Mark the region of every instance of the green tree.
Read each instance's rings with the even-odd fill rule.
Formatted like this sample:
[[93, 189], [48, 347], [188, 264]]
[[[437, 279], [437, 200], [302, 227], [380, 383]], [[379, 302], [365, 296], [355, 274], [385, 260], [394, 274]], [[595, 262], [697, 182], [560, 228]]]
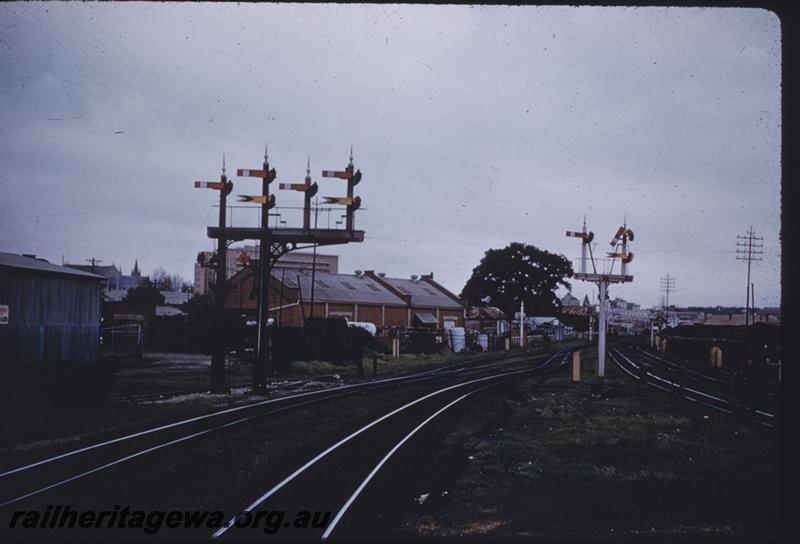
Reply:
[[487, 251], [463, 289], [460, 296], [473, 306], [484, 305], [495, 306], [512, 316], [519, 311], [520, 303], [524, 300], [526, 315], [554, 315], [560, 306], [560, 302], [555, 292], [559, 285], [571, 289], [570, 283], [565, 279], [573, 276], [572, 263], [564, 256], [546, 251], [531, 245], [515, 242], [502, 249], [491, 249]]

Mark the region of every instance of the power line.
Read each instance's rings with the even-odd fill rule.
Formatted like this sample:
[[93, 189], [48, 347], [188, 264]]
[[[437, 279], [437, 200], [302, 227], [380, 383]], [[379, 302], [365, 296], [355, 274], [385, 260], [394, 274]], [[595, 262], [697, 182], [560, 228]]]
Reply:
[[668, 273], [661, 278], [661, 292], [665, 294], [665, 316], [668, 327], [669, 321], [669, 294], [676, 290], [675, 279]]
[[750, 321], [751, 307], [751, 284], [750, 280], [751, 274], [751, 263], [754, 261], [761, 261], [762, 259], [763, 237], [757, 237], [752, 226], [745, 235], [737, 235], [737, 239], [736, 260], [747, 261], [747, 279], [746, 302], [746, 321], [745, 325], [749, 325]]

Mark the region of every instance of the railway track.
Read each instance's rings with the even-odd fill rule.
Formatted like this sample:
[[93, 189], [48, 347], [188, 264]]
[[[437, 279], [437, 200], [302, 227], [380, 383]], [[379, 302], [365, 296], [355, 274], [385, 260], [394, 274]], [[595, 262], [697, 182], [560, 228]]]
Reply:
[[[346, 385], [259, 401], [193, 417], [95, 443], [0, 471], [0, 509], [7, 509], [46, 497], [49, 492], [144, 456], [154, 455], [159, 451], [196, 440], [233, 427], [253, 422], [268, 416], [302, 408], [358, 393], [369, 393], [392, 387], [429, 383], [433, 385], [443, 381], [463, 379], [480, 379], [509, 372], [513, 373], [526, 372], [537, 365], [550, 364], [554, 354], [535, 356], [487, 356], [466, 363], [437, 368], [416, 374]], [[521, 364], [526, 365], [524, 370], [507, 370]]]
[[632, 344], [622, 346], [618, 344], [608, 348], [608, 354], [617, 366], [627, 375], [640, 382], [689, 401], [728, 415], [741, 415], [760, 425], [774, 429], [777, 424], [776, 407], [763, 397], [756, 400], [755, 406], [745, 410], [732, 399], [730, 382], [675, 362], [652, 354]]
[[[331, 518], [324, 527], [299, 528], [287, 527], [280, 534], [281, 539], [296, 540], [326, 540], [331, 537], [349, 539], [367, 539], [381, 536], [373, 532], [375, 525], [361, 522], [365, 518], [374, 518], [377, 510], [395, 507], [397, 498], [392, 496], [393, 478], [403, 478], [392, 470], [400, 468], [393, 464], [399, 451], [423, 432], [436, 423], [441, 428], [446, 417], [456, 415], [455, 407], [486, 390], [522, 376], [547, 372], [563, 367], [566, 363], [570, 352], [563, 349], [542, 362], [520, 370], [508, 370], [446, 386], [421, 396], [359, 427], [309, 458], [289, 474], [270, 483], [262, 494], [243, 506], [240, 512], [313, 510], [331, 512]], [[226, 525], [213, 533], [211, 538], [224, 540], [232, 536], [237, 539], [250, 537], [263, 538], [259, 532], [236, 527], [236, 518], [231, 518]], [[370, 485], [374, 488], [368, 500], [362, 499]]]

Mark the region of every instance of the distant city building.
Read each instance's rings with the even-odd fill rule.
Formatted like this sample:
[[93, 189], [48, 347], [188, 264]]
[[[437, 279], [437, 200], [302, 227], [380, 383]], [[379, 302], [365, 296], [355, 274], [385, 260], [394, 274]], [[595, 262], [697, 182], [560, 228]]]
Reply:
[[141, 275], [138, 265], [138, 259], [137, 259], [130, 275], [124, 275], [121, 269], [117, 268], [114, 264], [108, 266], [94, 265], [73, 264], [65, 263], [64, 266], [78, 270], [99, 275], [104, 278], [103, 285], [105, 291], [118, 290], [123, 290], [127, 292], [128, 289], [139, 287], [144, 281], [149, 281], [149, 277]]
[[[243, 269], [239, 256], [245, 255], [251, 260], [258, 260], [259, 250], [258, 246], [248, 245], [227, 249], [226, 271], [228, 280]], [[311, 269], [314, 258], [313, 253], [305, 252], [290, 252], [280, 258], [274, 268], [290, 270]], [[199, 262], [195, 262], [195, 267], [193, 293], [202, 295], [210, 294], [216, 278], [216, 274], [213, 268], [201, 266]], [[317, 253], [315, 267], [317, 271], [325, 272], [334, 274], [338, 273], [338, 256], [332, 255], [325, 255]], [[208, 251], [198, 252], [198, 261], [201, 257], [208, 263], [215, 253]]]
[[634, 333], [646, 330], [649, 326], [651, 315], [649, 310], [641, 308], [640, 304], [631, 303], [617, 297], [609, 301], [608, 314], [608, 325], [610, 329], [616, 329], [620, 332]]

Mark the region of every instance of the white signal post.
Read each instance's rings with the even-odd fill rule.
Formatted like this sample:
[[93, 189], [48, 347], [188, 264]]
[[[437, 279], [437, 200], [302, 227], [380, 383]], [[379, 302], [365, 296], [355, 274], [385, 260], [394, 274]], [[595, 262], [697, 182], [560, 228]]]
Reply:
[[[614, 249], [621, 242], [621, 251], [607, 254], [613, 259], [608, 273], [598, 273], [591, 252], [590, 243], [595, 235], [591, 232], [587, 232], [585, 218], [582, 232], [567, 231], [566, 236], [581, 238], [582, 242], [580, 273], [575, 274], [576, 279], [592, 282], [598, 284], [599, 292], [598, 355], [597, 373], [599, 377], [603, 378], [605, 374], [606, 334], [607, 312], [606, 308], [608, 295], [607, 290], [610, 283], [623, 283], [633, 281], [633, 276], [626, 274], [626, 265], [633, 259], [633, 253], [627, 253], [627, 240], [633, 241], [634, 233], [624, 225], [619, 228], [610, 244]], [[612, 274], [614, 259], [620, 258], [621, 264], [621, 274]], [[586, 273], [586, 255], [588, 249], [594, 273]]]

